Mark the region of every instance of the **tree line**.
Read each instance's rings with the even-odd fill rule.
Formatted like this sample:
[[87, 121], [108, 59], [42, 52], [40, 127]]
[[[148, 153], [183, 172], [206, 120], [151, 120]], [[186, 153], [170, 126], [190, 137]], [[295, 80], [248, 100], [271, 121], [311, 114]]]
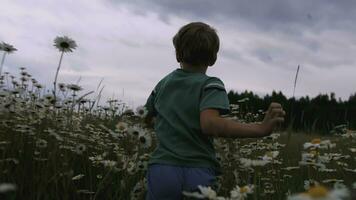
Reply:
[[320, 94], [313, 98], [306, 96], [297, 99], [293, 97], [288, 99], [280, 90], [279, 92], [273, 91], [271, 95], [268, 94], [263, 97], [258, 96], [251, 91], [247, 91], [241, 92], [229, 91], [228, 95], [230, 103], [239, 105], [239, 113], [241, 116], [252, 113], [258, 113], [266, 110], [271, 102], [277, 102], [281, 104], [286, 112], [285, 121], [282, 126], [289, 129], [295, 131], [312, 132], [316, 132], [324, 134], [329, 134], [334, 129], [341, 126], [350, 129], [356, 129], [356, 93], [351, 95], [348, 100], [336, 99], [335, 93], [325, 94]]

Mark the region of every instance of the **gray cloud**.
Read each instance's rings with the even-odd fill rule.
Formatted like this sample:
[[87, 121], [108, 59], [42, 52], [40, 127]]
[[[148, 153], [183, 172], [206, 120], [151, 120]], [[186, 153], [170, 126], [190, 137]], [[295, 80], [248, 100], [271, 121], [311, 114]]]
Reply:
[[[220, 77], [228, 88], [240, 91], [247, 89], [263, 94], [276, 90], [282, 90], [286, 95], [291, 95], [296, 67], [301, 64], [300, 78], [296, 91], [296, 95], [316, 95], [321, 92], [335, 91], [336, 95], [346, 98], [355, 91], [356, 82], [352, 74], [356, 73], [354, 67], [356, 60], [353, 55], [356, 49], [355, 27], [351, 25], [356, 19], [354, 12], [356, 3], [349, 1], [316, 0], [312, 1], [302, 0], [298, 1], [288, 0], [256, 1], [247, 0], [235, 1], [231, 0], [223, 1], [208, 0], [186, 1], [149, 0], [143, 1], [124, 0], [120, 1], [110, 1], [62, 0], [61, 2], [24, 0], [20, 1], [3, 0], [0, 9], [0, 39], [15, 45], [20, 50], [7, 58], [5, 70], [18, 73], [18, 67], [25, 66], [41, 82], [51, 88], [60, 53], [53, 46], [53, 38], [59, 35], [68, 35], [77, 41], [79, 48], [72, 53], [65, 55], [59, 78], [61, 82], [75, 83], [82, 76], [81, 84], [88, 91], [95, 89], [101, 78], [104, 78], [104, 97], [117, 96], [136, 105], [144, 103], [151, 90], [160, 79], [179, 66], [175, 59], [172, 38], [181, 26], [191, 21], [205, 21], [216, 28], [221, 40], [221, 49], [217, 63], [208, 70], [208, 75]], [[125, 96], [121, 96], [124, 88]]]
[[322, 30], [333, 28], [341, 29], [354, 28], [350, 26], [356, 18], [355, 10], [356, 6], [355, 2], [351, 0], [342, 1], [326, 0], [316, 0], [312, 1], [306, 0], [301, 0], [297, 1], [291, 0], [271, 0], [267, 1], [249, 0], [224, 0], [220, 1], [208, 0], [183, 1], [153, 0], [142, 1], [134, 0], [127, 0], [125, 1], [112, 1], [116, 3], [125, 3], [130, 5], [138, 12], [143, 13], [148, 10], [153, 11], [158, 13], [167, 20], [170, 16], [174, 15], [191, 20], [194, 19], [205, 19], [219, 23], [233, 24], [236, 22], [244, 21], [248, 24], [266, 30], [271, 30], [275, 29], [291, 33], [297, 33], [303, 30], [299, 28], [307, 29]]

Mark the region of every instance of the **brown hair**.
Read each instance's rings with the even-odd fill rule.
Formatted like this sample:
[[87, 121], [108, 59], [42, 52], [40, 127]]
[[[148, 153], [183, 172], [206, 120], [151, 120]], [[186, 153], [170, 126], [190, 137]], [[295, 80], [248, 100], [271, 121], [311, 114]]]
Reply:
[[173, 42], [176, 52], [176, 56], [177, 62], [182, 62], [187, 63], [193, 65], [199, 65], [212, 66], [216, 61], [217, 57], [217, 53], [219, 49], [219, 38], [216, 32], [213, 28], [206, 24], [201, 22], [192, 22], [180, 28], [178, 32], [173, 38]]

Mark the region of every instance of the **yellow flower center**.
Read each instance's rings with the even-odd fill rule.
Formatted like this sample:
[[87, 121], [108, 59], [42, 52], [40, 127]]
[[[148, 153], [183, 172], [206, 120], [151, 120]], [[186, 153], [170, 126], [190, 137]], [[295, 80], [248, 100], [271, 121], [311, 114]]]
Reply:
[[117, 129], [121, 131], [124, 131], [126, 128], [125, 124], [121, 122], [119, 122], [116, 126]]
[[318, 152], [314, 150], [310, 151], [310, 155], [311, 154], [314, 156], [318, 155]]
[[326, 188], [322, 186], [314, 186], [316, 187], [312, 187], [307, 191], [307, 195], [308, 195], [313, 198], [319, 198], [326, 197], [328, 193], [328, 192], [327, 188]]
[[267, 151], [266, 156], [271, 157], [273, 157], [273, 152], [268, 152]]
[[246, 193], [248, 190], [247, 186], [242, 187], [240, 189], [240, 193]]
[[310, 142], [313, 144], [320, 144], [321, 140], [320, 138], [315, 138], [317, 139], [314, 139]]

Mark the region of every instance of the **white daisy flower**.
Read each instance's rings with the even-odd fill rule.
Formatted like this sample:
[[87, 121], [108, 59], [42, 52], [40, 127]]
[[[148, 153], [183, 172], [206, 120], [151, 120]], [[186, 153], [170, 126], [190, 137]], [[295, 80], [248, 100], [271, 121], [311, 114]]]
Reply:
[[262, 158], [262, 160], [268, 161], [272, 161], [273, 160], [279, 155], [279, 151], [270, 151], [266, 153]]
[[241, 187], [240, 188], [237, 184], [236, 187], [231, 191], [230, 192], [230, 196], [231, 200], [242, 200], [247, 198], [247, 195], [253, 193], [254, 185], [248, 185]]
[[152, 144], [152, 140], [151, 136], [148, 133], [142, 132], [140, 133], [138, 138], [140, 142], [143, 146], [145, 148], [149, 148]]
[[77, 175], [73, 177], [72, 176], [72, 180], [79, 180], [85, 176], [86, 175], [80, 174], [78, 175]]
[[15, 184], [9, 183], [0, 183], [0, 194], [6, 193], [9, 192], [15, 191], [17, 190], [17, 186]]
[[47, 146], [47, 141], [43, 139], [40, 139], [36, 141], [36, 146], [39, 148], [46, 148]]
[[240, 160], [241, 164], [245, 167], [258, 166], [263, 166], [267, 164], [268, 163], [270, 162], [266, 160], [255, 160], [244, 158], [240, 158]]
[[132, 126], [127, 129], [128, 134], [131, 135], [139, 136], [144, 130], [142, 128], [135, 124], [135, 125]]
[[319, 186], [320, 184], [316, 181], [311, 179], [309, 180], [305, 180], [304, 183], [304, 189], [307, 190], [308, 190], [312, 187]]
[[13, 47], [14, 46], [7, 43], [3, 42], [1, 43], [0, 44], [0, 51], [3, 51], [9, 54], [15, 52], [13, 51], [17, 51], [17, 49]]
[[80, 144], [75, 147], [75, 152], [80, 155], [81, 154], [85, 151], [86, 151], [86, 146], [84, 144]]
[[100, 162], [104, 165], [104, 167], [112, 168], [116, 166], [117, 162], [116, 161], [108, 160], [104, 160]]
[[67, 88], [73, 91], [78, 91], [82, 90], [82, 87], [78, 86], [80, 85], [73, 84], [70, 84], [66, 85]]
[[332, 148], [336, 146], [335, 144], [330, 142], [330, 140], [323, 140], [323, 141], [319, 138], [315, 138], [317, 139], [314, 139], [310, 142], [305, 143], [304, 145], [304, 149], [313, 148], [319, 148], [323, 149]]
[[265, 137], [265, 138], [275, 140], [279, 138], [280, 136], [280, 134], [278, 133], [273, 133], [270, 135]]
[[116, 130], [121, 133], [124, 132], [126, 132], [128, 128], [128, 124], [125, 122], [118, 122], [116, 125]]
[[143, 106], [138, 106], [140, 107], [137, 107], [136, 111], [136, 115], [137, 115], [142, 118], [145, 118], [148, 113], [148, 112], [147, 108]]
[[64, 52], [72, 52], [77, 46], [76, 42], [72, 39], [66, 36], [62, 36], [62, 37], [57, 36], [54, 40], [54, 45], [59, 51]]
[[318, 185], [320, 186], [315, 186], [310, 188], [307, 192], [302, 193], [293, 195], [288, 197], [288, 200], [341, 200], [345, 198], [349, 197], [349, 191], [345, 188], [329, 190], [323, 186], [322, 186]]
[[209, 186], [208, 187], [204, 186], [198, 185], [198, 187], [200, 191], [200, 193], [198, 192], [189, 192], [185, 191], [181, 192], [184, 193], [182, 194], [188, 197], [192, 197], [200, 199], [205, 199], [205, 198], [213, 200], [217, 199], [221, 200], [226, 198], [220, 197], [218, 197], [215, 191]]
[[250, 98], [246, 97], [237, 101], [239, 103], [243, 103], [250, 100], [248, 99]]

